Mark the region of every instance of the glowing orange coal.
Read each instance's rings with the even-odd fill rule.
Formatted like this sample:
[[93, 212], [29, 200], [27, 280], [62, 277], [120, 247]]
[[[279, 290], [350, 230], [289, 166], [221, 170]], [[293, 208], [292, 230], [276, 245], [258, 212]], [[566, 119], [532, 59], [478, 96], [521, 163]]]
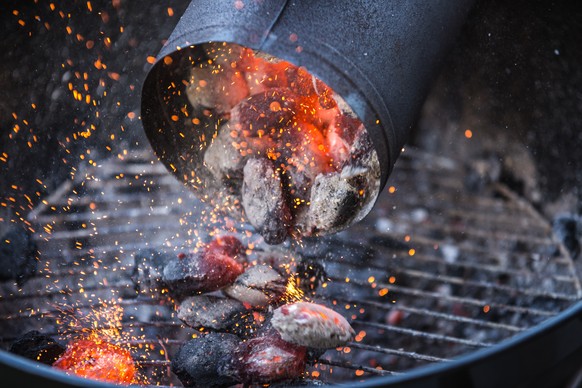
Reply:
[[129, 351], [114, 344], [110, 343], [99, 337], [95, 336], [73, 340], [69, 343], [66, 350], [60, 358], [56, 360], [53, 366], [81, 377], [105, 381], [110, 383], [125, 384], [131, 384], [136, 382], [137, 371], [135, 364]]

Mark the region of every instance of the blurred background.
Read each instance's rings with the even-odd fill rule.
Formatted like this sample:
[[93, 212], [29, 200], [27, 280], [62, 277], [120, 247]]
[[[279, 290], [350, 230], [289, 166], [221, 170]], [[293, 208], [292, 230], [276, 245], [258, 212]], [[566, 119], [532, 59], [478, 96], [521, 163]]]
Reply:
[[[86, 165], [123, 154], [125, 149], [150, 148], [139, 121], [140, 90], [142, 82], [155, 57], [189, 3], [185, 0], [145, 2], [123, 0], [59, 1], [2, 1], [0, 12], [2, 29], [0, 79], [0, 235], [5, 225], [18, 222], [62, 181], [72, 177]], [[411, 132], [410, 145], [440, 154], [463, 158], [482, 180], [501, 180], [533, 204], [550, 219], [565, 212], [576, 220], [581, 210], [582, 158], [579, 154], [582, 138], [582, 3], [521, 0], [510, 2], [477, 0], [457, 43], [440, 70], [415, 127]]]

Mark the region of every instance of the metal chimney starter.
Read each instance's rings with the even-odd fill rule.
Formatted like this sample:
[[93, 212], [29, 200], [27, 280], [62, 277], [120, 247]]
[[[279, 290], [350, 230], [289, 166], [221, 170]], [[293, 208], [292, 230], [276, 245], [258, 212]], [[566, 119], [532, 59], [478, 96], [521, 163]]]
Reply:
[[[184, 117], [191, 119], [194, 114], [184, 91], [192, 64], [205, 61], [204, 48], [211, 44], [226, 42], [230, 45], [239, 45], [305, 69], [332, 89], [349, 109], [363, 124], [375, 149], [379, 166], [375, 195], [355, 219], [330, 229], [335, 232], [365, 216], [373, 205], [379, 190], [384, 187], [418, 114], [439, 64], [452, 44], [472, 4], [472, 0], [412, 1], [342, 1], [338, 2], [267, 0], [193, 0], [158, 56], [143, 85], [141, 113], [144, 129], [156, 154], [173, 174], [196, 192], [209, 185], [210, 178], [200, 171], [208, 139], [216, 135], [220, 123], [210, 120], [197, 127], [185, 128]], [[211, 110], [206, 110], [206, 117], [214, 117]]]

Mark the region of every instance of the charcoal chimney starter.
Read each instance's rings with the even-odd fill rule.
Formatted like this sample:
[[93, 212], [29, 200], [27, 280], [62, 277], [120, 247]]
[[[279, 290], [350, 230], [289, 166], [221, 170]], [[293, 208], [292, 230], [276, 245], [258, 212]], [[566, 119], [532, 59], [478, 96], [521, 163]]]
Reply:
[[[313, 76], [313, 87], [321, 99], [321, 89], [332, 90], [339, 110], [363, 123], [364, 140], [351, 148], [366, 148], [364, 144], [369, 143], [370, 153], [350, 149], [351, 160], [365, 154], [369, 160], [335, 168], [337, 180], [349, 184], [335, 187], [325, 169], [305, 174], [305, 166], [294, 164], [295, 171], [283, 171], [282, 185], [293, 186], [293, 181], [309, 181], [309, 189], [297, 189], [288, 207], [310, 206], [312, 215], [301, 209], [288, 211], [274, 205], [263, 210], [265, 219], [290, 218], [296, 227], [289, 235], [322, 235], [339, 231], [360, 220], [370, 211], [380, 190], [384, 187], [419, 112], [439, 64], [452, 44], [473, 1], [360, 1], [329, 4], [316, 1], [255, 0], [249, 1], [192, 1], [164, 46], [147, 76], [142, 89], [142, 124], [156, 154], [173, 174], [204, 199], [211, 199], [224, 208], [233, 209], [246, 199], [231, 198], [219, 187], [212, 191], [206, 189], [214, 184], [225, 186], [228, 193], [244, 191], [242, 173], [245, 162], [227, 147], [218, 149], [222, 173], [231, 183], [221, 181], [220, 176], [212, 173], [211, 157], [204, 155], [211, 145], [232, 142], [228, 135], [221, 136], [220, 131], [232, 133], [234, 125], [227, 122], [241, 113], [228, 112], [237, 101], [253, 99], [253, 88], [241, 90], [237, 84], [246, 75], [240, 75], [245, 50], [251, 50], [261, 63], [271, 66], [281, 62]], [[268, 242], [280, 243], [288, 233], [274, 230], [262, 233]], [[288, 152], [293, 157], [314, 159], [303, 146]], [[327, 214], [329, 208], [334, 208], [337, 213], [354, 214], [347, 218]], [[338, 198], [334, 203], [326, 189], [330, 185]], [[316, 144], [318, 140], [308, 136], [302, 142]], [[280, 89], [270, 89], [265, 92], [271, 98]], [[334, 147], [325, 133], [327, 151]], [[202, 85], [207, 95], [196, 95]], [[297, 84], [306, 80], [296, 75]], [[279, 162], [269, 155], [277, 169]], [[200, 78], [204, 71], [213, 76]], [[261, 190], [246, 195], [257, 196]], [[203, 101], [198, 107], [194, 101]], [[266, 202], [261, 196], [257, 202]]]

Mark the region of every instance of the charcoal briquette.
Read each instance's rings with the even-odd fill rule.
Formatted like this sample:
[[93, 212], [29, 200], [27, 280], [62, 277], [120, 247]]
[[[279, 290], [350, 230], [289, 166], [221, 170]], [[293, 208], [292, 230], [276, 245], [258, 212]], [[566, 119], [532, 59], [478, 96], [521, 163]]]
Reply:
[[323, 305], [309, 302], [297, 302], [284, 305], [274, 310], [271, 322], [272, 326], [280, 335], [283, 340], [298, 345], [313, 348], [329, 349], [344, 345], [354, 337], [355, 333], [348, 321], [342, 315]]
[[306, 348], [282, 340], [280, 336], [275, 330], [272, 329], [265, 332], [260, 336], [241, 343], [235, 348], [229, 364], [225, 367], [226, 371], [238, 380], [248, 384], [254, 383], [267, 384], [288, 380], [292, 380], [301, 377], [305, 370], [306, 360]]
[[245, 326], [253, 323], [253, 317], [252, 310], [246, 308], [243, 304], [236, 300], [229, 298], [222, 298], [218, 296], [210, 295], [198, 295], [187, 298], [181, 302], [178, 308], [177, 313], [178, 318], [187, 325], [195, 329], [200, 329], [202, 328], [217, 331], [235, 333], [241, 331], [237, 326]]
[[248, 304], [253, 307], [264, 307], [278, 299], [285, 292], [286, 286], [286, 280], [281, 274], [270, 267], [265, 265], [256, 265], [247, 269], [243, 274], [238, 277], [234, 283], [223, 290], [226, 295], [243, 303]]
[[134, 288], [137, 294], [152, 296], [158, 297], [162, 287], [161, 281], [164, 267], [172, 258], [169, 254], [152, 249], [144, 249], [137, 251], [134, 255], [134, 267], [131, 275], [131, 279], [134, 285]]
[[10, 352], [18, 355], [44, 364], [51, 365], [63, 354], [66, 348], [57, 342], [53, 337], [41, 333], [38, 331], [34, 330], [26, 333], [13, 342], [9, 350]]
[[235, 350], [239, 345], [241, 341], [238, 337], [232, 334], [222, 333], [208, 333], [203, 334], [183, 344], [172, 358], [171, 365], [172, 372], [178, 377], [184, 386], [189, 387], [227, 387], [235, 384], [239, 382], [235, 377], [235, 373], [230, 373], [228, 367], [231, 363], [231, 357]]
[[323, 265], [316, 260], [311, 258], [304, 258], [298, 262], [295, 271], [295, 279], [297, 280], [299, 288], [306, 294], [314, 294], [318, 287], [327, 280], [327, 275]]
[[243, 266], [232, 258], [226, 255], [202, 252], [190, 252], [180, 254], [167, 263], [163, 270], [162, 283], [168, 290], [171, 296], [177, 299], [183, 299], [188, 296], [215, 291], [233, 283], [238, 276], [243, 272]]
[[242, 132], [251, 137], [265, 136], [268, 137], [274, 137], [278, 136], [279, 130], [291, 124], [295, 114], [298, 109], [297, 102], [297, 97], [290, 89], [284, 88], [273, 88], [262, 93], [255, 94], [243, 100], [232, 109], [231, 114], [231, 121], [239, 125]]
[[242, 203], [246, 216], [251, 224], [261, 235], [268, 244], [279, 244], [285, 241], [288, 233], [287, 229], [291, 220], [291, 215], [285, 200], [280, 176], [268, 159], [262, 159], [254, 158], [248, 160], [244, 168], [244, 176], [241, 195], [242, 199]]
[[7, 224], [6, 230], [0, 232], [0, 280], [16, 280], [19, 285], [22, 285], [28, 278], [36, 273], [38, 262], [36, 256], [37, 253], [36, 246], [32, 238], [32, 233], [27, 228], [17, 225], [13, 225]]

